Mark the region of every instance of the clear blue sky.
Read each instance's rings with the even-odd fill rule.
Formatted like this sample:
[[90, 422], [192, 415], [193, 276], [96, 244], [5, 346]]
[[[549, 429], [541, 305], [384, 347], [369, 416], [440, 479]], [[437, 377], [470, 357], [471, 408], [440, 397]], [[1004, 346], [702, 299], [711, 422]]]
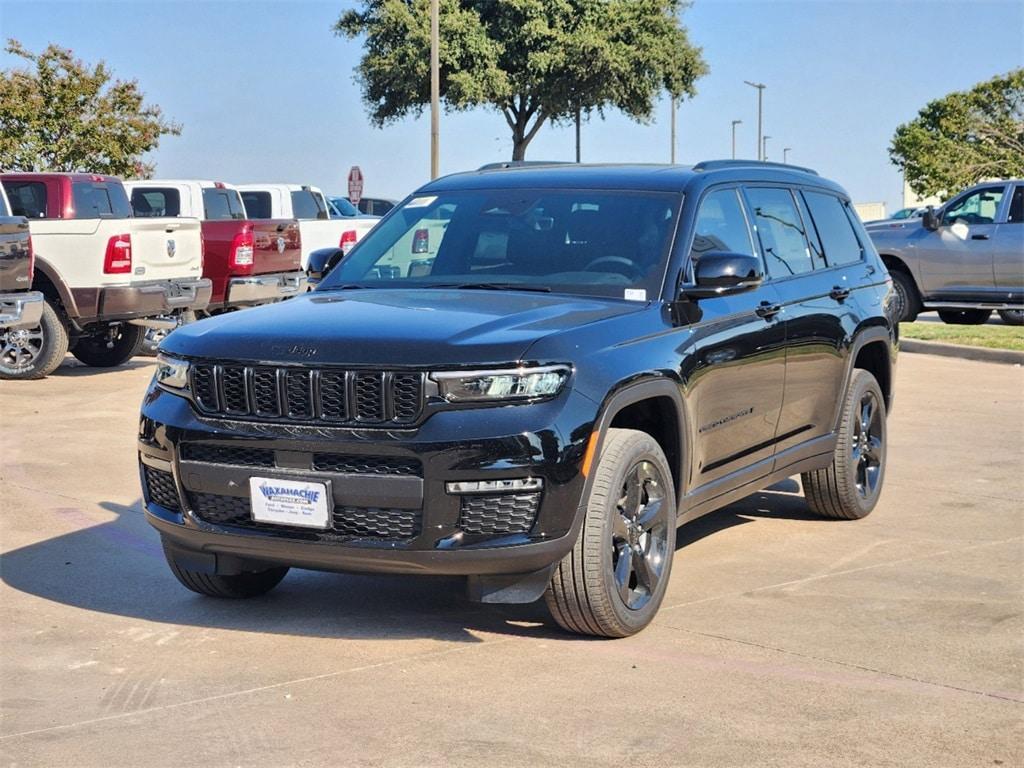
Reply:
[[[352, 71], [361, 53], [361, 43], [333, 37], [331, 24], [350, 2], [165, 2], [146, 0], [131, 2], [0, 2], [0, 31], [36, 51], [52, 40], [90, 61], [104, 58], [119, 77], [138, 79], [146, 95], [185, 127], [181, 136], [166, 138], [154, 157], [158, 176], [211, 178], [239, 183], [262, 180], [313, 183], [331, 192], [344, 192], [348, 167], [360, 164], [366, 179], [365, 195], [401, 197], [428, 179], [429, 121], [426, 115], [381, 130], [369, 126]], [[739, 156], [756, 156], [756, 92], [742, 83], [745, 78], [766, 83], [765, 118], [769, 159], [781, 159], [783, 147], [791, 147], [790, 162], [809, 165], [844, 184], [857, 202], [886, 201], [891, 211], [901, 204], [902, 183], [885, 150], [896, 125], [911, 118], [928, 100], [1024, 65], [1024, 3], [1019, 1], [891, 2], [804, 0], [800, 2], [699, 0], [683, 16], [693, 42], [701, 46], [712, 73], [698, 82], [699, 95], [679, 108], [679, 162], [730, 156], [730, 120], [743, 119], [738, 136]], [[616, 114], [583, 127], [583, 160], [665, 162], [669, 159], [669, 108], [663, 101], [651, 125], [638, 125]], [[511, 157], [511, 143], [504, 119], [495, 111], [482, 110], [441, 116], [442, 173], [452, 172]], [[528, 158], [572, 159], [573, 129], [544, 127], [530, 147]], [[16, 61], [0, 53], [0, 67], [9, 68]]]

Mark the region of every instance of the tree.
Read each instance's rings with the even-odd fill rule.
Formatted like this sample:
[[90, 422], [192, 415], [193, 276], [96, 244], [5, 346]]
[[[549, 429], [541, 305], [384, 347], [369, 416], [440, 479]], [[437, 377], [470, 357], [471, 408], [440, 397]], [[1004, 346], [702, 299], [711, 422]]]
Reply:
[[917, 194], [945, 196], [986, 178], [1011, 178], [1024, 176], [1024, 69], [1018, 69], [977, 85], [968, 91], [952, 93], [925, 106], [915, 119], [897, 128], [889, 150], [892, 162], [903, 170], [906, 181]]
[[92, 67], [73, 57], [72, 51], [52, 44], [38, 54], [30, 52], [15, 40], [9, 39], [6, 51], [25, 60], [29, 67], [0, 71], [0, 167], [6, 170], [43, 171], [85, 171], [125, 176], [150, 176], [154, 166], [142, 163], [142, 156], [157, 147], [162, 135], [180, 135], [181, 125], [165, 120], [159, 106], [146, 104], [136, 81], [111, 80], [112, 74], [103, 61]]
[[[660, 92], [678, 98], [695, 95], [694, 82], [707, 71], [700, 49], [691, 45], [678, 17], [688, 3], [675, 0], [440, 0], [440, 94], [449, 110], [467, 110], [481, 105], [501, 110], [512, 132], [514, 160], [524, 159], [528, 144], [546, 122], [570, 121], [578, 110], [603, 116], [608, 109], [618, 109], [639, 122], [650, 122]], [[366, 34], [366, 50], [356, 72], [372, 122], [380, 127], [411, 114], [418, 115], [429, 102], [429, 0], [363, 0], [362, 9], [343, 12], [335, 27], [336, 34], [352, 38]]]

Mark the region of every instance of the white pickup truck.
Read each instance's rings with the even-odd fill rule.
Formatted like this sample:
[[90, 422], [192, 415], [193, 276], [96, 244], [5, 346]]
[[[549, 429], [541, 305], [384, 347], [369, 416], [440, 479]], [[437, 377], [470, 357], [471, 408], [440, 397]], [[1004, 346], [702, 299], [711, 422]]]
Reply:
[[14, 214], [28, 218], [35, 258], [32, 288], [43, 293], [49, 311], [44, 311], [40, 327], [33, 332], [39, 341], [32, 356], [25, 355], [17, 371], [8, 372], [10, 378], [39, 378], [55, 370], [68, 350], [86, 365], [101, 367], [118, 366], [140, 350], [146, 327], [174, 327], [175, 321], [161, 318], [187, 311], [205, 308], [210, 300], [211, 282], [203, 277], [202, 239], [199, 219], [171, 218], [134, 218], [124, 186], [116, 177], [78, 173], [2, 173], [0, 177]]
[[298, 219], [301, 238], [301, 263], [304, 270], [308, 268], [310, 253], [323, 248], [341, 248], [347, 253], [378, 221], [378, 217], [360, 216], [331, 218], [327, 202], [321, 190], [316, 187], [293, 184], [262, 183], [237, 185], [245, 206], [248, 217], [252, 219]]

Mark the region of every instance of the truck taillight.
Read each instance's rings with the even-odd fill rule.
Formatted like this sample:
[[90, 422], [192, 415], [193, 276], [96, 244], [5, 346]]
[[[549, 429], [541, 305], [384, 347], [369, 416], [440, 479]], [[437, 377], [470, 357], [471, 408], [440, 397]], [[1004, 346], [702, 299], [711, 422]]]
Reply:
[[429, 252], [429, 229], [421, 228], [415, 231], [412, 243], [411, 250], [412, 254], [424, 254]]
[[28, 245], [27, 245], [29, 260], [28, 264], [29, 284], [31, 285], [34, 279], [35, 256], [33, 247], [31, 234], [29, 234], [28, 239]]
[[131, 234], [119, 234], [109, 238], [107, 245], [104, 263], [104, 274], [116, 274], [131, 273], [132, 267]]
[[339, 246], [344, 254], [348, 254], [355, 245], [357, 240], [357, 232], [354, 230], [348, 230], [343, 232], [340, 239]]
[[230, 257], [230, 266], [234, 269], [243, 269], [252, 267], [254, 260], [254, 237], [252, 229], [247, 227], [235, 235], [232, 242]]

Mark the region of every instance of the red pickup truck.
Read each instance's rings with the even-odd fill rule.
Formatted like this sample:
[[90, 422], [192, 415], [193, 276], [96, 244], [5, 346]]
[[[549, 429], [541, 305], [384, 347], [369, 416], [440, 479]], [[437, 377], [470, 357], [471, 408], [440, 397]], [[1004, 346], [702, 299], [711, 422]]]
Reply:
[[301, 267], [301, 245], [298, 221], [289, 219], [249, 220], [238, 191], [232, 185], [204, 180], [147, 180], [126, 182], [135, 217], [191, 217], [200, 219], [204, 248], [204, 276], [212, 281], [212, 296], [206, 311], [211, 314], [284, 299], [306, 290], [306, 277]]

